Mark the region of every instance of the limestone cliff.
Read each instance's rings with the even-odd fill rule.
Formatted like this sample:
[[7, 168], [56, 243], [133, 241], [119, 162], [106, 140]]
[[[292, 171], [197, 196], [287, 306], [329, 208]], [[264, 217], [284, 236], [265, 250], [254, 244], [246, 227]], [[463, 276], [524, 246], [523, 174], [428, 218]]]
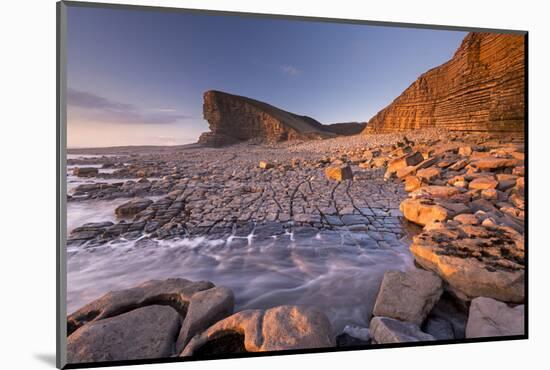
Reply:
[[451, 60], [423, 74], [388, 106], [371, 118], [363, 133], [381, 133], [415, 129], [427, 127], [440, 127], [453, 130], [474, 131], [524, 131], [524, 98], [525, 76], [524, 66], [525, 56], [525, 37], [521, 35], [486, 33], [469, 33], [464, 39]]
[[204, 93], [203, 116], [209, 123], [210, 132], [204, 133], [199, 137], [199, 143], [214, 146], [221, 146], [236, 143], [240, 141], [251, 140], [270, 143], [295, 139], [312, 139], [334, 137], [334, 133], [324, 129], [322, 124], [310, 117], [297, 115], [280, 109], [263, 102], [241, 96], [234, 95], [223, 92], [211, 90]]

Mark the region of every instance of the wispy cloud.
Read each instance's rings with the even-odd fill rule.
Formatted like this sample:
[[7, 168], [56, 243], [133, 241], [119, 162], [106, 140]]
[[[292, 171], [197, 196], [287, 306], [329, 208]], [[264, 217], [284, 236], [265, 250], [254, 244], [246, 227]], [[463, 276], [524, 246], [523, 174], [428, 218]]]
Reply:
[[150, 108], [147, 110], [152, 111], [168, 113], [176, 112], [177, 110], [173, 108]]
[[301, 70], [300, 70], [294, 66], [290, 65], [283, 65], [280, 67], [283, 74], [290, 76], [297, 76], [301, 74]]
[[165, 108], [144, 110], [140, 109], [134, 105], [118, 101], [92, 93], [69, 88], [67, 95], [67, 102], [69, 107], [75, 107], [80, 109], [82, 114], [90, 119], [116, 123], [131, 123], [161, 124], [174, 123], [181, 120], [192, 118], [192, 117], [180, 114], [175, 114], [176, 110], [171, 108]]

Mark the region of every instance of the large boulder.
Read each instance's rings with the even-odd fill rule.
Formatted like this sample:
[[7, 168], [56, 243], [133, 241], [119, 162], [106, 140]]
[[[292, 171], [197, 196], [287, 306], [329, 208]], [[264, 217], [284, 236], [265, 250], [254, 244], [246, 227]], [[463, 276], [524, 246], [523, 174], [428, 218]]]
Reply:
[[422, 226], [435, 222], [440, 222], [445, 220], [449, 217], [449, 213], [447, 209], [435, 203], [433, 200], [425, 198], [419, 198], [417, 199], [406, 199], [400, 203], [400, 209], [406, 219]]
[[324, 314], [312, 309], [298, 306], [280, 306], [266, 310], [247, 310], [239, 312], [220, 321], [192, 338], [183, 351], [180, 356], [204, 356], [222, 353], [224, 347], [226, 352], [254, 352], [333, 347], [335, 345], [330, 322]]
[[76, 330], [67, 340], [67, 363], [79, 363], [159, 358], [170, 357], [173, 353], [173, 348], [181, 322], [181, 317], [176, 310], [168, 306], [152, 305], [133, 310], [123, 314], [102, 320], [92, 322]]
[[233, 312], [234, 302], [234, 296], [230, 289], [223, 287], [215, 287], [210, 289], [198, 292], [192, 295], [187, 311], [185, 319], [179, 334], [176, 346], [177, 353], [181, 352], [184, 346], [195, 334], [226, 317], [230, 316]]
[[179, 311], [184, 313], [192, 296], [197, 292], [206, 290], [214, 287], [213, 283], [206, 281], [193, 282], [185, 279], [176, 278], [178, 279], [156, 280], [150, 280], [136, 287], [128, 289], [110, 292], [84, 306], [68, 316], [67, 321], [69, 335], [83, 325], [89, 322], [105, 319], [114, 316], [130, 311], [138, 307], [157, 304], [169, 304]]
[[[161, 305], [169, 306], [179, 314], [180, 324], [171, 344], [172, 354], [179, 353], [192, 336], [233, 313], [234, 303], [233, 293], [226, 287], [216, 287], [211, 282], [205, 281], [194, 282], [177, 278], [179, 279], [152, 280], [133, 288], [108, 293], [96, 300], [91, 302], [70, 315], [67, 320], [67, 333], [69, 338], [82, 328], [102, 322], [108, 319], [117, 317], [144, 307]], [[82, 347], [89, 342], [79, 342]], [[96, 337], [100, 333], [94, 330]]]
[[443, 286], [442, 281], [434, 272], [418, 269], [404, 272], [400, 271], [388, 271], [384, 275], [374, 307], [373, 314], [377, 316], [384, 316], [421, 325], [422, 323], [439, 299], [443, 291]]
[[520, 235], [505, 227], [500, 227], [491, 229], [480, 226], [466, 225], [453, 226], [448, 222], [435, 228], [431, 228], [414, 237], [410, 249], [419, 265], [438, 274], [442, 279], [449, 283], [451, 290], [462, 298], [466, 300], [482, 296], [494, 298], [502, 301], [521, 303], [524, 298], [524, 262], [523, 239]]
[[394, 319], [386, 317], [374, 317], [370, 323], [370, 332], [373, 342], [377, 344], [398, 343], [402, 343], [424, 341], [432, 341], [436, 339], [433, 336], [422, 331], [419, 326], [413, 323], [404, 322]]
[[475, 299], [471, 302], [468, 320], [466, 328], [466, 338], [490, 337], [503, 336], [521, 335], [525, 334], [524, 327], [525, 318], [524, 314], [524, 305], [519, 305], [512, 307], [502, 302], [486, 297], [480, 297]]

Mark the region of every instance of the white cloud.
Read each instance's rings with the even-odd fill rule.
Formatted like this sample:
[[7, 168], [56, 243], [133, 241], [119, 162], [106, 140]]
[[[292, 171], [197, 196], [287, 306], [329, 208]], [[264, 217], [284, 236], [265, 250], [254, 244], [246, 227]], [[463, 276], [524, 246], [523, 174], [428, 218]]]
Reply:
[[301, 71], [297, 68], [291, 65], [282, 65], [281, 68], [282, 72], [286, 75], [291, 76], [297, 76], [301, 74]]

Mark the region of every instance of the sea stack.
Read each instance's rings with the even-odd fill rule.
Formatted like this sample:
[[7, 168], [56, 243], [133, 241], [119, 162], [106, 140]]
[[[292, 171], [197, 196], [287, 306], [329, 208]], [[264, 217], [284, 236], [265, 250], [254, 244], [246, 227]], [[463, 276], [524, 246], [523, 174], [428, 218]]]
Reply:
[[273, 143], [281, 141], [296, 139], [318, 139], [337, 136], [324, 128], [321, 123], [312, 118], [291, 113], [260, 101], [219, 91], [210, 90], [204, 93], [203, 114], [209, 124], [210, 132], [203, 133], [198, 140], [199, 143], [211, 146], [220, 146], [233, 144], [243, 141], [253, 140], [259, 143]]

